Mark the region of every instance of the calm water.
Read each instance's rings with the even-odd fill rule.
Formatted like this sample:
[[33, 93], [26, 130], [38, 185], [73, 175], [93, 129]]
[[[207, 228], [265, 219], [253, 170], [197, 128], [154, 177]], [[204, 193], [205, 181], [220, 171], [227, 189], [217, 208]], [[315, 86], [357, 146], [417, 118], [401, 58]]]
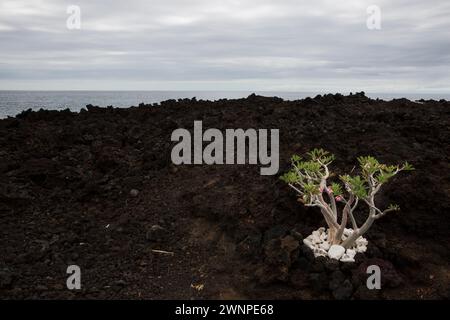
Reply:
[[[136, 106], [140, 103], [154, 103], [163, 101], [168, 99], [191, 98], [214, 100], [225, 98], [239, 98], [246, 97], [253, 92], [250, 91], [0, 91], [0, 118], [4, 118], [8, 116], [14, 116], [22, 111], [30, 108], [34, 110], [44, 109], [61, 110], [68, 108], [74, 111], [78, 111], [88, 104], [98, 105], [104, 107], [111, 105], [118, 107], [123, 107]], [[450, 100], [450, 94], [368, 94], [368, 96], [375, 98], [389, 99], [405, 97], [412, 100], [423, 98], [426, 99], [445, 99]], [[295, 100], [318, 94], [313, 92], [271, 92], [267, 91], [261, 92], [256, 91], [255, 93], [267, 96], [277, 96], [287, 100]]]

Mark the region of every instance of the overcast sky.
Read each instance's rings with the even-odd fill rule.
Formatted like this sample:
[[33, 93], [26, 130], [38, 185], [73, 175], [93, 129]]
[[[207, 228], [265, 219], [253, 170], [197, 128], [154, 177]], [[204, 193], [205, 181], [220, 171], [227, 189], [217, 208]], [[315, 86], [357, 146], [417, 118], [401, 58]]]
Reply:
[[[450, 1], [446, 0], [348, 0], [344, 1], [330, 0], [303, 1], [299, 0], [157, 0], [132, 0], [122, 1], [100, 0], [0, 0], [0, 89], [49, 90], [80, 89], [104, 90], [223, 90], [322, 91], [338, 91], [450, 93]], [[365, 22], [369, 16], [366, 11], [368, 5], [378, 5], [381, 10], [381, 30], [369, 30]], [[81, 30], [69, 30], [65, 23], [69, 15], [66, 11], [69, 5], [78, 5], [81, 10]]]

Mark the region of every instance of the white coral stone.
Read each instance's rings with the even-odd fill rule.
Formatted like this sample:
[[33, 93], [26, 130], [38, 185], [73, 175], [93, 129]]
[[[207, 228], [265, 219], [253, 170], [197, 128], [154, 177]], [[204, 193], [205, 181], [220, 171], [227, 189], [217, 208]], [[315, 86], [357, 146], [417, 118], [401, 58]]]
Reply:
[[343, 234], [343, 235], [347, 237], [351, 235], [353, 232], [353, 230], [351, 229], [345, 228]]
[[325, 241], [320, 244], [320, 248], [324, 249], [324, 250], [328, 251], [330, 247], [330, 243], [329, 245], [328, 241]]
[[367, 246], [368, 244], [368, 243], [367, 239], [364, 238], [360, 236], [355, 242], [357, 246], [362, 245], [363, 245]]
[[320, 248], [314, 248], [313, 253], [314, 251], [314, 255], [315, 257], [322, 256], [326, 256], [327, 254], [328, 253], [324, 250]]
[[342, 262], [355, 262], [354, 258], [347, 254], [344, 254], [340, 260]]
[[346, 250], [346, 254], [349, 258], [353, 259], [355, 256], [357, 252], [355, 252], [357, 251], [352, 249], [348, 249]]
[[359, 245], [361, 246], [357, 246], [356, 251], [360, 253], [362, 253], [366, 251], [367, 250], [367, 246], [365, 245]]
[[306, 237], [303, 241], [304, 244], [312, 250], [314, 250], [315, 247], [311, 241], [307, 238]]
[[343, 255], [345, 252], [345, 248], [339, 245], [332, 245], [329, 250], [328, 252], [328, 256], [333, 259], [339, 260]]

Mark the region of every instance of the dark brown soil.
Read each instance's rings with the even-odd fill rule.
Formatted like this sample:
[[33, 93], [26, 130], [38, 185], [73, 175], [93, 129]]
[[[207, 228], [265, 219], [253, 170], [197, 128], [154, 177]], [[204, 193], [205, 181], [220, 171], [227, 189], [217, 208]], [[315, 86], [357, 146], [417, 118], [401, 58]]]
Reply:
[[[0, 121], [0, 298], [47, 298], [217, 299], [244, 298], [267, 299], [407, 299], [441, 299], [450, 297], [450, 161], [450, 101], [423, 101], [416, 103], [401, 99], [388, 102], [370, 99], [361, 94], [348, 96], [328, 95], [291, 102], [252, 95], [245, 99], [216, 101], [179, 100], [123, 109], [89, 107], [80, 113], [48, 111], [28, 112]], [[334, 263], [326, 260], [314, 261], [301, 245], [303, 237], [324, 224], [319, 211], [301, 206], [292, 191], [276, 176], [261, 176], [257, 165], [176, 166], [171, 163], [171, 132], [177, 128], [193, 129], [193, 120], [203, 120], [203, 128], [280, 128], [280, 173], [288, 168], [292, 153], [303, 153], [315, 147], [327, 149], [337, 156], [334, 166], [339, 174], [352, 169], [358, 155], [372, 155], [387, 163], [399, 163], [406, 160], [414, 165], [416, 171], [398, 176], [383, 189], [378, 201], [381, 207], [393, 201], [401, 206], [401, 211], [378, 220], [368, 234], [369, 250], [353, 264]], [[376, 292], [365, 289], [365, 266], [377, 263], [382, 269], [382, 289]], [[80, 265], [82, 272], [82, 290], [70, 292], [66, 287], [66, 267], [71, 264]], [[159, 253], [151, 250], [164, 250], [174, 254]]]

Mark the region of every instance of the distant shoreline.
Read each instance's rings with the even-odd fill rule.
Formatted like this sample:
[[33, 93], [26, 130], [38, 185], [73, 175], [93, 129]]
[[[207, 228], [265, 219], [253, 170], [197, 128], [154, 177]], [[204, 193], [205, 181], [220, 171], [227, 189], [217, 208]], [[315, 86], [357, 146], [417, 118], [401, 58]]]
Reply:
[[[193, 99], [215, 101], [223, 99], [242, 99], [247, 97], [254, 92], [250, 91], [82, 91], [22, 91], [0, 90], [0, 119], [5, 118], [9, 116], [13, 117], [26, 110], [30, 109], [37, 111], [41, 109], [48, 110], [63, 110], [68, 109], [74, 112], [78, 112], [90, 104], [102, 107], [113, 106], [119, 108], [127, 108], [131, 106], [136, 106], [142, 103], [147, 104], [160, 103], [167, 100], [176, 99]], [[411, 101], [426, 100], [433, 100], [438, 101], [442, 99], [450, 100], [450, 94], [436, 94], [432, 93], [428, 94], [374, 93], [364, 94], [372, 99], [379, 99], [387, 101], [394, 99], [400, 99], [404, 98]], [[255, 91], [256, 95], [261, 95], [267, 97], [278, 97], [288, 101], [294, 101], [304, 99], [309, 97], [313, 98], [319, 95], [330, 95], [328, 94], [311, 92], [263, 91]]]

